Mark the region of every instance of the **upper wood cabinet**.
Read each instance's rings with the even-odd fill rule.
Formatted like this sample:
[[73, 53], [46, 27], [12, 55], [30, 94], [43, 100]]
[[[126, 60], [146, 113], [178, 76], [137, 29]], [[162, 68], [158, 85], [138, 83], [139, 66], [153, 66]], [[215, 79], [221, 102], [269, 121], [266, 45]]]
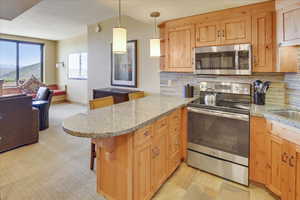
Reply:
[[253, 16], [252, 19], [252, 31], [253, 65], [253, 72], [274, 72], [276, 71], [275, 66], [275, 51], [274, 44], [275, 38], [273, 18], [274, 12], [263, 12], [265, 13], [260, 13]]
[[243, 16], [245, 17], [233, 18], [221, 21], [221, 34], [220, 32], [222, 44], [236, 44], [247, 43], [251, 43], [251, 16]]
[[278, 27], [277, 31], [278, 41], [281, 46], [287, 46], [300, 45], [300, 25], [299, 21], [300, 17], [300, 2], [297, 0], [276, 0], [277, 14], [277, 23]]
[[221, 35], [219, 22], [217, 22], [213, 21], [215, 22], [198, 23], [196, 26], [196, 45], [197, 47], [202, 46], [209, 46], [216, 45], [221, 43]]
[[195, 46], [195, 26], [193, 25], [186, 25], [184, 26], [169, 28], [167, 27], [165, 31], [165, 59], [166, 57], [165, 69], [166, 71], [183, 72], [193, 72], [193, 67], [194, 63], [193, 56], [193, 50]]
[[161, 56], [161, 70], [173, 72], [194, 72], [194, 47], [215, 46], [237, 44], [243, 44], [250, 43], [253, 47], [253, 72], [276, 72], [276, 45], [275, 5], [275, 1], [270, 1], [251, 5], [198, 15], [169, 21], [165, 22], [160, 25], [161, 35], [161, 51], [164, 52]]
[[220, 20], [209, 22], [196, 24], [196, 47], [207, 46], [219, 45], [234, 44], [247, 43], [251, 43], [251, 16], [246, 16], [238, 18], [231, 18], [224, 20], [218, 21]]

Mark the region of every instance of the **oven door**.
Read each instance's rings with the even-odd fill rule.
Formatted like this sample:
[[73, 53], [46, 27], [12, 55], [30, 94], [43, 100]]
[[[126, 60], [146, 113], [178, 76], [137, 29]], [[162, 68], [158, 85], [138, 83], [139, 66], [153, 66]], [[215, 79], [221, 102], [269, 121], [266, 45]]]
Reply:
[[250, 129], [249, 124], [249, 116], [245, 114], [232, 113], [221, 111], [212, 110], [201, 108], [188, 107], [188, 148], [191, 150], [236, 163], [246, 166], [248, 166]]
[[251, 75], [251, 44], [241, 44], [239, 45], [216, 46], [208, 47], [201, 47], [195, 49], [195, 74], [213, 74], [236, 75]]

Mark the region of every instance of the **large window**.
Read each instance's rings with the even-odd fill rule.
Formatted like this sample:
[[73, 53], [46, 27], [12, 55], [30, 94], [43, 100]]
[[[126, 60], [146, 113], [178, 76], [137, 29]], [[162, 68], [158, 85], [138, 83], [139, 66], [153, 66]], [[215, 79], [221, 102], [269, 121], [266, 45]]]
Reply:
[[33, 75], [40, 80], [43, 81], [43, 44], [9, 40], [4, 40], [0, 39], [0, 81], [2, 78], [5, 82], [4, 84], [7, 86], [15, 86], [18, 84], [19, 80], [24, 81], [28, 79]]

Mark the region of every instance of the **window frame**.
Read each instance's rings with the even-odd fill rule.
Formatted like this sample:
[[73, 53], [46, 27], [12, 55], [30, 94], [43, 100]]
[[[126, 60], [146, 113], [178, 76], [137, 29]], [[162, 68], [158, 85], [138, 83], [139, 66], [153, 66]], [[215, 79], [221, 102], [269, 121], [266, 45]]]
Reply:
[[[41, 67], [40, 71], [41, 73], [41, 80], [39, 81], [43, 82], [44, 80], [44, 76], [43, 78], [44, 72], [44, 48], [45, 44], [44, 43], [34, 42], [18, 40], [8, 39], [4, 39], [0, 38], [0, 41], [14, 42], [16, 45], [16, 85], [17, 87], [19, 83], [20, 73], [20, 64], [19, 60], [20, 50], [19, 45], [22, 44], [28, 44], [39, 45], [40, 47], [40, 53], [41, 57], [40, 59]], [[3, 86], [5, 87], [5, 81]]]
[[[80, 72], [82, 68], [81, 58], [82, 54], [86, 54], [86, 56], [88, 56], [88, 52], [76, 52], [68, 54], [68, 61], [67, 70], [68, 80], [86, 80], [89, 78], [87, 77], [80, 77], [76, 78], [74, 77], [70, 77], [69, 71], [70, 67], [69, 65], [70, 65], [69, 61], [70, 55], [74, 54], [78, 54], [79, 56], [79, 68]], [[88, 70], [88, 63], [86, 67], [87, 67]]]

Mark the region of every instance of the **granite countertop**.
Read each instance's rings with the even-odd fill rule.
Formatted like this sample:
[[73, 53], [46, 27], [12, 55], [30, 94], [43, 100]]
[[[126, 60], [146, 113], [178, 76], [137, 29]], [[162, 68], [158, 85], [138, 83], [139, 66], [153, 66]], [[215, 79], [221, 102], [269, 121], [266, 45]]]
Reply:
[[293, 107], [286, 105], [279, 106], [275, 105], [263, 105], [265, 106], [256, 105], [252, 104], [250, 112], [251, 116], [265, 117], [268, 120], [270, 120], [285, 124], [286, 125], [300, 129], [300, 121], [295, 119], [278, 115], [278, 114], [275, 113], [279, 111], [284, 111], [291, 110], [300, 111], [294, 107]]
[[114, 105], [78, 114], [64, 120], [63, 125], [64, 131], [74, 136], [90, 138], [104, 138], [117, 136], [129, 133], [155, 121], [160, 117], [165, 115], [176, 109], [186, 105], [195, 98], [186, 98], [161, 95], [152, 95], [143, 98]]

